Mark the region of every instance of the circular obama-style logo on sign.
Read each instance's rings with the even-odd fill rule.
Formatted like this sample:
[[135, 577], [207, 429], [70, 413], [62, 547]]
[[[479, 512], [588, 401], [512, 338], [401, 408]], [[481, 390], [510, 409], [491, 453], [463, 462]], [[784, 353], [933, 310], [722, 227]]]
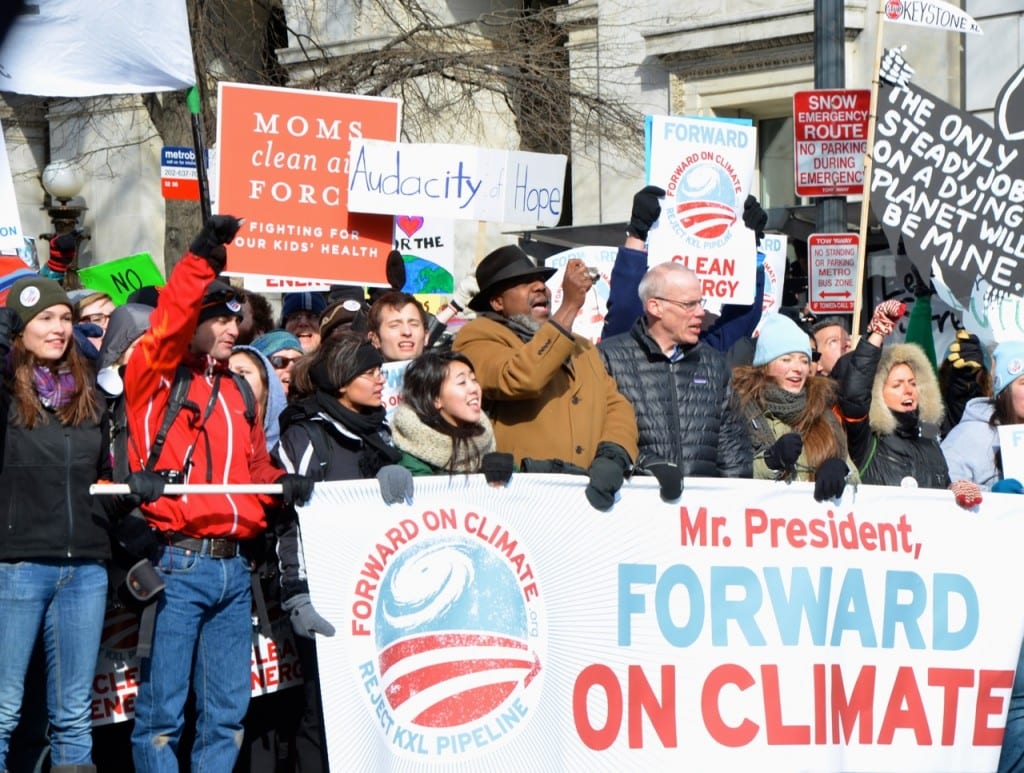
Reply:
[[[444, 762], [468, 760], [493, 750], [521, 732], [536, 710], [541, 690], [543, 653], [546, 631], [535, 578], [520, 541], [501, 526], [490, 526], [472, 536], [456, 532], [429, 533], [404, 545], [388, 560], [371, 614], [373, 635], [358, 643], [373, 650], [359, 655], [359, 678], [367, 687], [368, 710], [398, 754], [414, 759]], [[488, 523], [486, 519], [470, 512], [461, 524], [468, 531]], [[374, 674], [367, 673], [372, 662]]]
[[242, 304], [235, 297], [225, 303], [227, 309], [234, 314], [238, 314], [242, 313], [243, 309]]
[[1007, 371], [1010, 376], [1017, 377], [1024, 369], [1024, 361], [1018, 358], [1012, 358], [1007, 365]]
[[737, 222], [737, 212], [740, 206], [735, 175], [722, 156], [708, 152], [701, 154], [702, 160], [692, 163], [683, 162], [673, 175], [678, 181], [673, 190], [673, 212], [669, 220], [674, 230], [690, 245], [699, 249], [707, 249], [721, 246], [729, 240], [729, 229]]

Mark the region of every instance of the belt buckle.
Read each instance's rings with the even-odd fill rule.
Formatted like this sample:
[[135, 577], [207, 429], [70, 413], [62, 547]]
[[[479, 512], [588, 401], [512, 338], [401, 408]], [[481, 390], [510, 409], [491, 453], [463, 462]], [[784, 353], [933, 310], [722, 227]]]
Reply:
[[208, 547], [208, 554], [214, 558], [231, 558], [237, 556], [237, 543], [223, 538], [210, 538], [207, 543]]

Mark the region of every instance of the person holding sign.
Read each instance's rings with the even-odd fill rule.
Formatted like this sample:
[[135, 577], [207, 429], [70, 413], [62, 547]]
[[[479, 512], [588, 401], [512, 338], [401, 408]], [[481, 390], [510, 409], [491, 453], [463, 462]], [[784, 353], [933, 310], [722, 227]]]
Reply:
[[[1006, 341], [998, 345], [993, 354], [993, 380], [994, 398], [974, 398], [968, 402], [963, 417], [942, 442], [942, 448], [952, 477], [973, 482], [982, 489], [1000, 493], [1024, 494], [1024, 486], [1019, 478], [1004, 477], [998, 427], [1024, 423], [1024, 341]], [[1019, 657], [1011, 695], [998, 771], [1015, 771], [1024, 766], [1024, 649]]]
[[108, 517], [103, 504], [88, 493], [90, 484], [110, 477], [109, 445], [103, 424], [104, 412], [85, 360], [72, 341], [72, 303], [57, 281], [32, 275], [14, 282], [0, 315], [0, 352], [7, 364], [2, 381], [6, 417], [1, 456], [0, 488], [7, 513], [0, 555], [0, 769], [7, 769], [10, 738], [18, 722], [26, 676], [36, 639], [41, 636], [46, 653], [51, 759], [54, 771], [92, 770], [91, 708], [92, 684], [101, 636], [107, 592], [106, 562], [110, 557]]
[[848, 479], [856, 483], [853, 465], [849, 458], [843, 429], [832, 410], [835, 400], [835, 384], [827, 378], [811, 374], [810, 336], [785, 315], [773, 314], [766, 316], [761, 324], [752, 365], [736, 367], [733, 372], [733, 388], [738, 409], [744, 418], [754, 453], [754, 477], [764, 479], [813, 481], [815, 501], [841, 497]]
[[[938, 442], [938, 436], [944, 409], [935, 373], [924, 351], [915, 344], [882, 345], [906, 310], [905, 303], [888, 299], [877, 306], [864, 336], [838, 369], [841, 414], [846, 428], [851, 456], [857, 464], [863, 483], [930, 488], [947, 488], [950, 484], [949, 472]], [[973, 491], [957, 492], [957, 502], [968, 507], [981, 501], [975, 485], [971, 484]]]
[[[382, 357], [378, 349], [354, 332], [327, 340], [314, 354], [303, 358], [293, 374], [293, 385], [300, 397], [281, 413], [281, 441], [273, 452], [285, 469], [313, 481], [342, 481], [377, 477], [385, 503], [394, 504], [412, 498], [413, 484], [411, 473], [398, 465], [402, 453], [393, 446], [382, 400], [385, 383]], [[281, 581], [282, 608], [289, 613], [304, 674], [304, 705], [296, 742], [300, 771], [327, 770], [315, 636], [334, 636], [336, 627], [317, 612], [311, 600], [302, 553], [301, 527], [294, 512], [280, 528], [278, 547]]]
[[428, 351], [413, 361], [405, 372], [402, 391], [402, 401], [396, 409], [393, 419], [394, 443], [403, 453], [400, 464], [411, 471], [413, 475], [466, 474], [483, 472], [489, 482], [502, 485], [510, 480], [513, 470], [512, 455], [495, 452], [494, 432], [490, 421], [482, 409], [483, 397], [471, 363], [464, 355], [449, 351]]
[[[682, 476], [723, 477], [750, 477], [752, 473], [750, 446], [743, 425], [728, 404], [730, 373], [723, 355], [700, 340], [704, 301], [699, 279], [692, 270], [677, 263], [663, 263], [651, 268], [640, 282], [639, 293], [645, 312], [629, 332], [599, 342], [598, 348], [610, 374], [634, 408], [637, 417], [640, 455], [648, 460], [672, 463]], [[658, 467], [651, 474], [665, 469]]]
[[480, 316], [463, 326], [454, 339], [453, 349], [466, 355], [475, 367], [481, 387], [490, 405], [498, 451], [511, 453], [518, 464], [524, 459], [557, 459], [588, 470], [590, 482], [585, 492], [591, 504], [599, 510], [609, 510], [637, 454], [637, 430], [634, 410], [605, 369], [596, 348], [588, 340], [572, 333], [572, 326], [595, 280], [582, 260], [574, 259], [567, 262], [562, 286], [563, 300], [557, 311], [551, 312], [551, 292], [545, 283], [556, 270], [537, 266], [519, 246], [509, 245], [490, 252], [477, 266], [476, 277], [480, 291], [468, 305]]

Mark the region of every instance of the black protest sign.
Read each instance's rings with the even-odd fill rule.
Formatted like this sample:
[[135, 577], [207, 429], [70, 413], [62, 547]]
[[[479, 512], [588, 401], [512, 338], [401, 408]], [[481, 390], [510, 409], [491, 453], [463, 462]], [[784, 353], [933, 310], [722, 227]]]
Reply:
[[881, 83], [874, 140], [871, 204], [894, 251], [901, 235], [909, 258], [925, 278], [934, 272], [959, 300], [967, 306], [977, 283], [995, 296], [1024, 296], [1024, 162], [1018, 127], [1024, 126], [1024, 104], [1013, 96], [1021, 82], [1022, 69], [1007, 83], [997, 101], [997, 129], [958, 109], [911, 83], [904, 87]]

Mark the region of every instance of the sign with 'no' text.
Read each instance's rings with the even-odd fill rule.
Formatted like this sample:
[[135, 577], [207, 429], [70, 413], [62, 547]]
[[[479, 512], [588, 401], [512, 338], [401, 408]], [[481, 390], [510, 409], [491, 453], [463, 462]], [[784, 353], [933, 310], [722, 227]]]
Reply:
[[808, 253], [809, 305], [813, 313], [853, 313], [856, 289], [856, 270], [860, 236], [856, 234], [812, 234], [808, 240]]
[[862, 193], [864, 180], [864, 159], [867, 149], [867, 128], [870, 109], [870, 90], [817, 90], [796, 92], [793, 99], [795, 180], [797, 196], [838, 196]]

